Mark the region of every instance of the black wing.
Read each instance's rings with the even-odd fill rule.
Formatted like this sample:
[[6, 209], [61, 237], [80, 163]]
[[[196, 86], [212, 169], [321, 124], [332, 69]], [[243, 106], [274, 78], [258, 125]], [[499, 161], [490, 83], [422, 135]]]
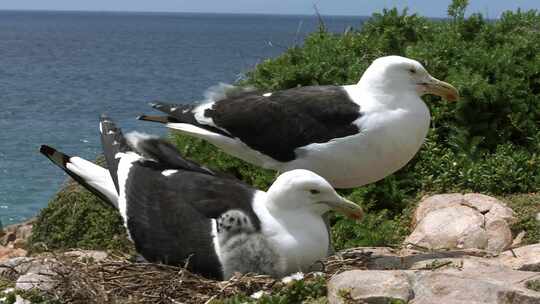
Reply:
[[169, 169], [181, 169], [196, 172], [214, 175], [212, 171], [192, 161], [186, 159], [180, 154], [175, 146], [165, 140], [157, 138], [148, 138], [148, 139], [140, 141], [136, 147], [134, 147], [137, 151], [145, 157], [154, 160], [163, 166]]
[[[211, 108], [206, 110], [204, 115], [212, 119], [224, 135], [238, 138], [250, 147], [283, 162], [295, 159], [295, 149], [312, 143], [324, 143], [336, 138], [349, 136], [358, 133], [358, 127], [352, 123], [360, 117], [360, 107], [351, 100], [342, 86], [309, 86], [274, 92], [270, 95], [265, 96], [256, 91], [246, 92], [225, 97], [214, 104]], [[191, 106], [156, 104], [155, 108], [168, 114], [180, 122], [193, 123], [193, 114]], [[211, 131], [215, 131], [215, 127], [209, 126], [196, 122], [195, 124]]]
[[212, 132], [220, 134], [226, 136], [231, 136], [229, 133], [225, 132], [221, 129], [211, 126], [204, 124], [199, 123], [195, 117], [193, 111], [196, 107], [196, 105], [190, 105], [172, 104], [157, 102], [151, 104], [152, 107], [171, 116], [166, 117], [162, 117], [158, 116], [156, 117], [144, 115], [139, 116], [138, 119], [142, 120], [146, 120], [164, 123], [186, 123], [200, 127], [208, 130]]
[[260, 229], [260, 222], [250, 206], [254, 195], [254, 190], [239, 182], [229, 179], [224, 179], [208, 174], [184, 170], [180, 170], [166, 177], [162, 172], [165, 168], [161, 164], [151, 161], [142, 161], [134, 164], [130, 172], [126, 183], [127, 217], [127, 223], [128, 229], [138, 251], [147, 259], [151, 261], [177, 265], [183, 265], [189, 257], [189, 269], [208, 277], [221, 278], [221, 268], [213, 245], [211, 218], [215, 218], [230, 209], [237, 209], [242, 210], [250, 216], [256, 228]]
[[100, 135], [103, 150], [107, 165], [107, 169], [108, 168], [115, 186], [116, 190], [119, 191], [118, 178], [117, 174], [118, 168], [119, 158], [116, 158], [116, 154], [120, 152], [127, 152], [132, 150], [129, 146], [122, 132], [110, 118], [103, 113], [100, 118], [100, 129], [101, 137]]

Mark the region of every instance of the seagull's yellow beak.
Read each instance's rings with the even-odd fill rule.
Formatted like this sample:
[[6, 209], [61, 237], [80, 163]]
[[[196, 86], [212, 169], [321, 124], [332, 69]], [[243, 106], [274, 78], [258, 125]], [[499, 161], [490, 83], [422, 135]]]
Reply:
[[337, 199], [329, 201], [322, 202], [327, 205], [332, 209], [337, 211], [355, 220], [359, 221], [363, 218], [364, 214], [363, 209], [358, 205], [353, 202], [346, 199], [340, 196], [337, 196]]
[[459, 92], [455, 87], [450, 84], [432, 77], [430, 77], [427, 81], [417, 84], [417, 89], [420, 95], [431, 94], [439, 96], [449, 101], [457, 101], [459, 98]]

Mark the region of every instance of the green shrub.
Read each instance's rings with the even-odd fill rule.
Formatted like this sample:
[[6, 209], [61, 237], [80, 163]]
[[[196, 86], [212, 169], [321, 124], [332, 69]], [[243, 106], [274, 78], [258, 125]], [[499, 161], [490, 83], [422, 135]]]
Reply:
[[366, 214], [365, 218], [361, 222], [357, 222], [344, 218], [340, 215], [336, 217], [335, 222], [333, 226], [332, 233], [335, 249], [340, 250], [346, 248], [364, 246], [376, 246], [395, 247], [399, 246], [405, 235], [409, 233], [408, 225], [408, 221], [406, 221], [400, 216], [390, 217], [386, 209], [381, 211], [374, 211]]
[[[276, 58], [266, 60], [249, 72], [240, 84], [254, 86], [268, 91], [308, 85], [341, 84], [355, 84], [369, 64], [378, 57], [386, 55], [402, 55], [419, 60], [436, 77], [452, 83], [460, 90], [461, 98], [458, 103], [449, 103], [431, 95], [424, 98], [432, 113], [432, 124], [425, 144], [413, 160], [398, 172], [374, 184], [339, 192], [361, 205], [368, 211], [367, 220], [358, 226], [338, 216], [332, 221], [335, 225], [334, 237], [338, 248], [356, 245], [398, 244], [408, 230], [407, 212], [418, 197], [426, 193], [473, 191], [498, 195], [536, 192], [540, 190], [540, 14], [536, 11], [505, 12], [499, 20], [487, 20], [479, 13], [465, 18], [467, 0], [454, 0], [448, 10], [449, 20], [430, 20], [420, 16], [395, 9], [385, 10], [375, 14], [359, 28], [339, 35], [320, 30], [308, 36], [302, 46], [292, 47]], [[103, 224], [97, 219], [85, 218], [83, 210], [72, 211], [56, 201], [81, 201], [81, 205], [97, 208], [90, 197], [64, 195], [54, 200], [50, 207], [44, 210], [37, 228], [36, 240], [52, 244], [52, 248], [88, 246], [97, 242], [94, 238], [111, 236], [101, 230], [82, 237], [82, 229], [88, 226], [97, 228]], [[225, 154], [208, 143], [185, 136], [175, 134], [170, 137], [186, 156], [215, 169], [229, 173], [261, 189], [266, 189], [275, 177], [275, 172], [258, 168]], [[528, 230], [538, 228], [523, 212], [519, 227]], [[112, 223], [107, 233], [118, 233], [119, 218], [107, 213]], [[79, 216], [80, 223], [69, 220], [71, 213]], [[66, 224], [51, 219], [66, 218]], [[61, 208], [57, 216], [54, 208]], [[67, 238], [69, 242], [63, 243], [62, 238]]]
[[33, 231], [30, 241], [32, 251], [51, 250], [64, 250], [73, 248], [88, 249], [115, 250], [123, 252], [132, 252], [132, 245], [128, 239], [120, 216], [118, 212], [104, 203], [94, 195], [73, 182], [70, 182], [56, 195], [46, 208], [41, 211], [33, 227]]
[[540, 292], [540, 280], [531, 280], [526, 282], [526, 288], [539, 292]]
[[12, 288], [14, 287], [14, 283], [10, 281], [5, 278], [0, 276], [0, 292], [4, 291], [5, 289]]
[[[291, 48], [278, 58], [267, 60], [248, 73], [243, 83], [267, 90], [284, 89], [300, 85], [356, 83], [367, 66], [377, 57], [395, 54], [417, 59], [436, 77], [451, 82], [460, 89], [461, 99], [456, 103], [441, 101], [438, 97], [428, 96], [424, 97], [432, 115], [432, 122], [427, 141], [415, 158], [404, 168], [379, 182], [357, 189], [341, 192], [349, 195], [373, 212], [364, 226], [354, 228], [346, 222], [338, 225], [340, 232], [333, 234], [347, 233], [350, 244], [368, 244], [395, 243], [390, 230], [406, 231], [404, 223], [395, 219], [414, 198], [423, 193], [457, 191], [475, 191], [490, 194], [529, 193], [538, 191], [540, 183], [539, 149], [540, 145], [539, 123], [540, 119], [540, 14], [536, 11], [505, 12], [499, 20], [485, 20], [481, 14], [473, 14], [465, 19], [466, 1], [454, 1], [449, 8], [450, 20], [431, 20], [393, 8], [374, 15], [358, 30], [339, 35], [319, 31], [309, 36], [302, 47]], [[375, 223], [384, 228], [379, 236], [373, 235], [369, 227]]]
[[[341, 35], [320, 31], [310, 34], [302, 47], [292, 47], [279, 57], [265, 61], [249, 72], [241, 84], [254, 86], [266, 90], [275, 90], [307, 85], [356, 83], [367, 66], [377, 57], [394, 54], [415, 58], [422, 62], [431, 73], [456, 85], [462, 96], [458, 103], [450, 103], [431, 96], [424, 97], [432, 113], [432, 124], [425, 144], [417, 155], [405, 168], [374, 184], [341, 192], [362, 205], [371, 212], [366, 221], [356, 226], [340, 217], [333, 221], [337, 224], [334, 234], [337, 246], [395, 244], [408, 232], [408, 217], [400, 216], [409, 203], [423, 193], [475, 191], [490, 194], [528, 193], [538, 191], [540, 183], [539, 148], [540, 90], [540, 16], [537, 11], [504, 12], [500, 20], [488, 21], [479, 13], [464, 18], [468, 1], [454, 1], [449, 7], [450, 20], [430, 20], [393, 9], [374, 14], [359, 30], [348, 31]], [[190, 156], [215, 168], [227, 171], [259, 187], [266, 188], [273, 175], [224, 154], [208, 144], [180, 137], [177, 142]]]
[[276, 177], [276, 173], [270, 170], [263, 169], [245, 162], [239, 159], [229, 155], [218, 149], [214, 146], [202, 140], [174, 132], [175, 133], [171, 133], [170, 139], [179, 149], [182, 155], [195, 161], [218, 171], [225, 172], [254, 186], [262, 190], [266, 190], [271, 184]]
[[25, 303], [40, 304], [62, 304], [63, 302], [58, 299], [54, 298], [53, 297], [43, 293], [36, 289], [26, 290], [20, 290], [18, 289], [2, 295], [0, 296], [5, 299], [0, 303], [5, 304], [11, 304], [22, 303], [16, 300], [19, 295], [22, 299], [26, 300]]
[[294, 304], [298, 303], [315, 304], [324, 304], [328, 303], [326, 296], [327, 292], [326, 283], [326, 279], [322, 276], [320, 276], [308, 281], [304, 280], [293, 281], [289, 283], [282, 288], [274, 288], [270, 294], [266, 294], [258, 299], [254, 299], [248, 296], [249, 295], [240, 294], [230, 298], [211, 301], [210, 304], [237, 304], [246, 303], [269, 304]]
[[526, 244], [540, 243], [540, 221], [536, 220], [536, 216], [540, 211], [540, 194], [516, 194], [500, 197], [503, 201], [507, 202], [508, 206], [514, 210], [517, 222], [511, 227], [514, 235], [522, 231], [526, 231], [526, 235], [523, 241]]

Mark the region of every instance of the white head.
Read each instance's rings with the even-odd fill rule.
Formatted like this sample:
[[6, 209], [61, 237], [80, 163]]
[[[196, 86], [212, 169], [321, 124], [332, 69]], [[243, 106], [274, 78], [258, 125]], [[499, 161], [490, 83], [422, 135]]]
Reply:
[[308, 170], [298, 169], [283, 173], [274, 182], [267, 192], [268, 198], [267, 208], [271, 211], [276, 209], [283, 210], [303, 210], [314, 213], [318, 215], [322, 215], [328, 211], [335, 210], [355, 219], [360, 220], [363, 216], [363, 211], [361, 207], [350, 201], [338, 195], [331, 185], [322, 177]]
[[363, 75], [358, 84], [359, 85], [371, 90], [379, 90], [385, 92], [400, 92], [401, 95], [404, 91], [415, 92], [420, 96], [427, 94], [433, 94], [454, 102], [459, 98], [459, 94], [456, 88], [449, 84], [432, 77], [422, 65], [418, 62], [408, 58], [397, 56], [387, 56], [376, 59], [368, 68]]

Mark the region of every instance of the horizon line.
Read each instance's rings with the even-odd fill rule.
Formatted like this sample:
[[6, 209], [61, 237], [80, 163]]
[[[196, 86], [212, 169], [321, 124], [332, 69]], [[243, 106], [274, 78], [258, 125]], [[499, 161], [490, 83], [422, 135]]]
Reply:
[[[68, 12], [77, 13], [115, 13], [120, 14], [124, 13], [131, 14], [129, 13], [138, 14], [205, 14], [228, 15], [251, 15], [274, 16], [300, 16], [317, 17], [317, 13], [313, 12], [312, 14], [302, 13], [271, 13], [249, 12], [216, 12], [194, 11], [149, 11], [127, 10], [83, 10], [61, 9], [0, 9], [0, 12], [47, 12], [70, 13]], [[320, 16], [327, 17], [352, 17], [369, 18], [374, 13], [378, 13], [379, 10], [368, 15], [358, 15], [336, 14], [325, 14], [321, 13]], [[428, 16], [418, 15], [428, 18], [436, 18], [441, 19], [448, 18], [448, 16], [443, 17], [437, 16]], [[394, 7], [386, 9], [393, 9]]]

